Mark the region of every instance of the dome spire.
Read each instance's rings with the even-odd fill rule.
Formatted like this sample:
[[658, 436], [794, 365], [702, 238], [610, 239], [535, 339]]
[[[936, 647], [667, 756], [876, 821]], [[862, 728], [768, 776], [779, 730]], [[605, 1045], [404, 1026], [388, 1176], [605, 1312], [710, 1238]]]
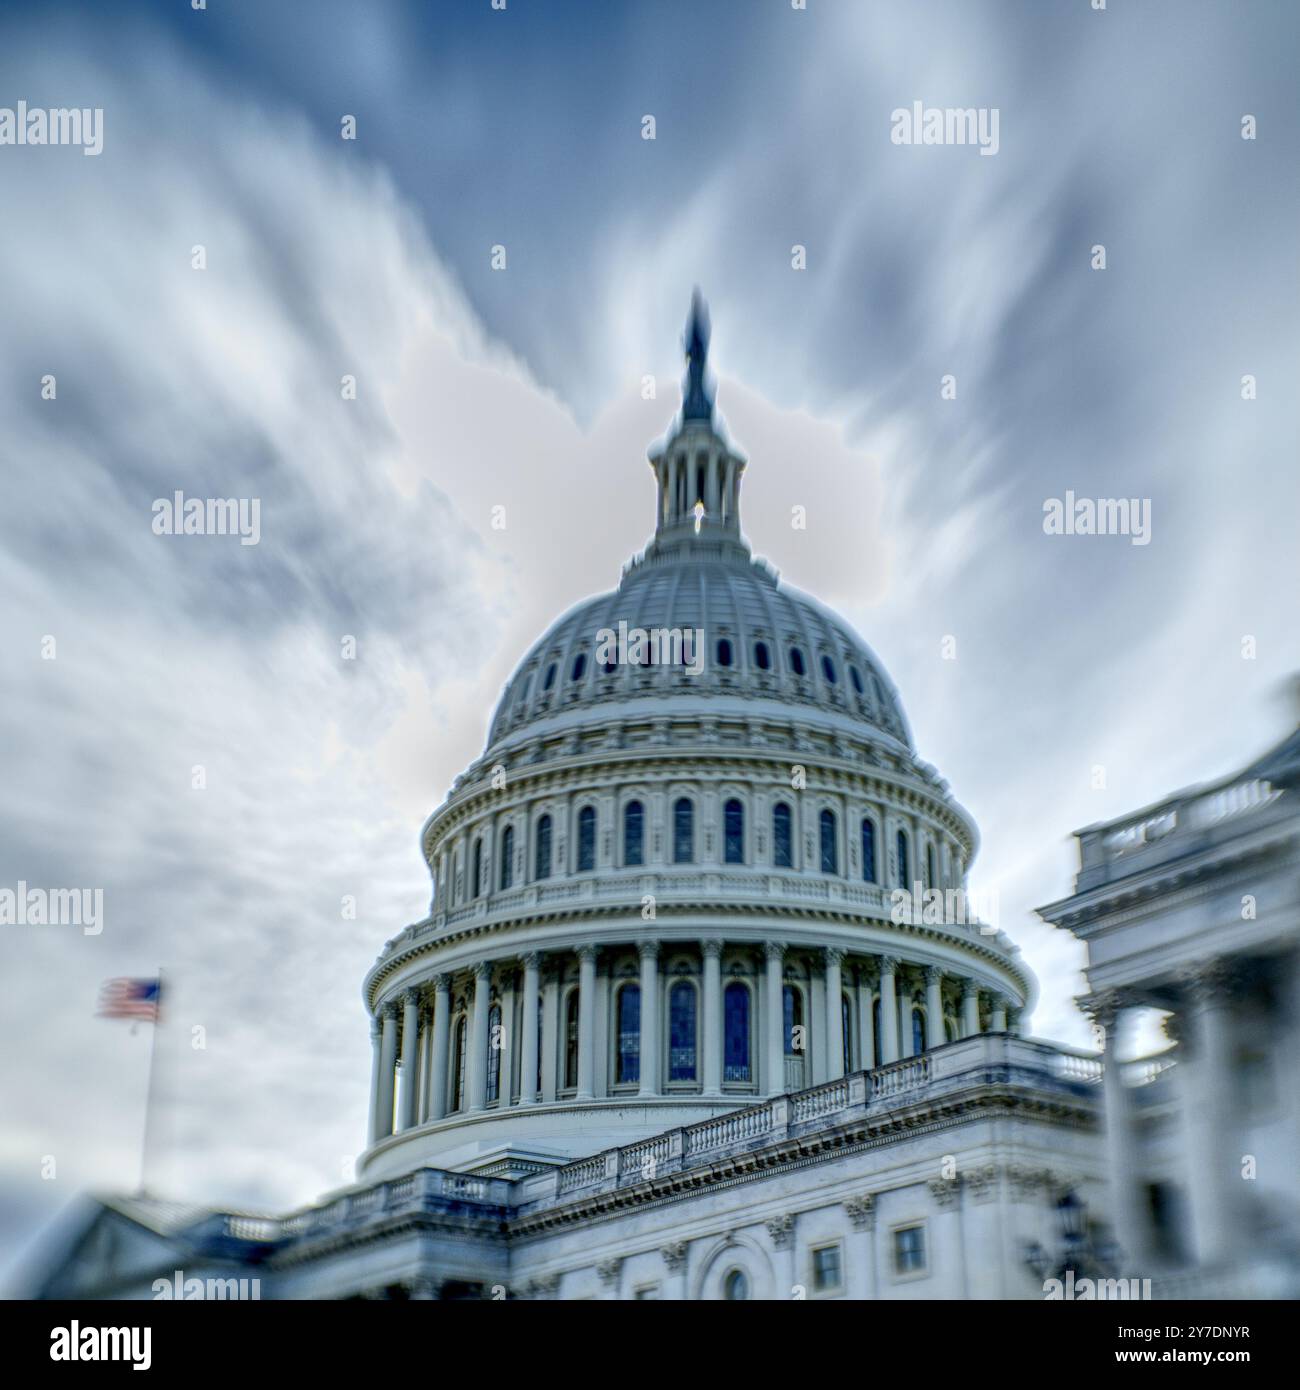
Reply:
[[699, 543], [747, 553], [739, 527], [739, 492], [745, 457], [730, 444], [714, 417], [714, 401], [707, 361], [710, 333], [709, 312], [697, 287], [693, 292], [683, 345], [687, 362], [681, 414], [668, 438], [649, 452], [658, 485], [655, 536], [652, 551], [659, 553]]
[[693, 292], [685, 339], [685, 348], [688, 366], [684, 387], [683, 420], [695, 420], [712, 421], [713, 403], [706, 384], [707, 357], [710, 334], [710, 326], [707, 308], [697, 287]]

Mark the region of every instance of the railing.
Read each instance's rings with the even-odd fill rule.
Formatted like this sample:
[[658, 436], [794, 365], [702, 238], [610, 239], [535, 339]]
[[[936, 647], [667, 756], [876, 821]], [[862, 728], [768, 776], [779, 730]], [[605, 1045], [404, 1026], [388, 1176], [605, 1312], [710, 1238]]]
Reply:
[[1061, 1049], [1056, 1052], [1056, 1059], [1052, 1067], [1058, 1074], [1069, 1079], [1082, 1081], [1092, 1084], [1101, 1082], [1104, 1074], [1104, 1065], [1101, 1058], [1094, 1054], [1081, 1053]]
[[922, 1056], [887, 1065], [869, 1073], [871, 1100], [891, 1098], [922, 1087], [930, 1083], [932, 1071], [930, 1055], [924, 1053]]
[[235, 1239], [259, 1243], [272, 1241], [280, 1237], [281, 1223], [273, 1218], [264, 1218], [236, 1215], [231, 1214], [225, 1218], [225, 1233]]
[[[430, 918], [409, 928], [394, 941], [421, 940], [467, 923], [502, 919], [539, 906], [557, 907], [587, 899], [638, 901], [647, 892], [664, 901], [704, 893], [804, 903], [835, 903], [887, 916], [892, 912], [891, 890], [878, 883], [866, 883], [842, 876], [762, 867], [692, 865], [685, 873], [660, 866], [604, 867], [592, 874], [570, 877], [558, 872], [554, 878], [497, 891], [452, 907], [436, 906]], [[948, 930], [969, 935], [970, 922], [945, 923]]]
[[1145, 849], [1174, 835], [1207, 828], [1266, 806], [1278, 797], [1279, 791], [1261, 778], [1229, 782], [1179, 796], [1126, 820], [1081, 836], [1087, 861], [1098, 847], [1103, 861], [1113, 861]]
[[771, 1106], [765, 1104], [738, 1111], [688, 1127], [685, 1131], [685, 1154], [692, 1155], [764, 1134], [772, 1128]]
[[1122, 1065], [1123, 1076], [1128, 1085], [1135, 1088], [1150, 1085], [1177, 1065], [1175, 1058], [1166, 1054], [1153, 1057], [1137, 1059]]
[[791, 1097], [791, 1120], [797, 1122], [813, 1119], [846, 1108], [849, 1103], [849, 1083], [847, 1077]]
[[606, 1174], [606, 1161], [604, 1155], [600, 1154], [565, 1166], [558, 1170], [557, 1193], [563, 1194], [602, 1180]]

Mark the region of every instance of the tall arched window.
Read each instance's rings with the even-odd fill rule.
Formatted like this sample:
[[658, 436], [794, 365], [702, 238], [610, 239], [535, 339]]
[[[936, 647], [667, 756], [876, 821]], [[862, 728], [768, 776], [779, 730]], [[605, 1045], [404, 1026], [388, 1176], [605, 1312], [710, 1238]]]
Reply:
[[464, 1107], [465, 1099], [466, 1044], [466, 1020], [463, 1015], [456, 1022], [453, 1033], [452, 1080], [452, 1100], [451, 1109], [456, 1112]]
[[863, 873], [864, 881], [872, 883], [877, 882], [876, 869], [875, 830], [874, 824], [870, 819], [864, 818], [861, 827], [861, 842]]
[[873, 1055], [878, 1066], [883, 1062], [883, 1051], [881, 1017], [881, 1002], [880, 997], [876, 996], [873, 1001], [872, 1014], [873, 1046]]
[[580, 998], [580, 990], [574, 987], [568, 994], [565, 1007], [564, 1047], [565, 1045], [564, 1084], [566, 1088], [576, 1088], [578, 1080], [579, 1010]]
[[836, 825], [834, 812], [825, 808], [820, 815], [820, 860], [822, 873], [838, 873], [838, 861], [836, 839]]
[[936, 884], [934, 847], [931, 843], [927, 843], [925, 856], [926, 868], [926, 888], [934, 888]]
[[911, 1013], [912, 1027], [912, 1052], [914, 1056], [920, 1056], [925, 1050], [925, 1032], [924, 1015], [920, 1007], [914, 1006]]
[[765, 671], [769, 670], [771, 664], [769, 648], [765, 642], [758, 641], [754, 649], [755, 661], [758, 669]]
[[906, 833], [902, 830], [898, 830], [896, 838], [896, 846], [898, 866], [898, 884], [905, 888], [909, 887], [908, 843]]
[[744, 814], [741, 802], [736, 799], [731, 799], [726, 802], [724, 809], [724, 862], [731, 864], [742, 864], [744, 860]]
[[838, 677], [837, 671], [834, 663], [832, 659], [829, 655], [822, 655], [822, 667], [824, 676], [828, 683], [833, 684], [837, 683]]
[[733, 982], [724, 990], [724, 1082], [747, 1083], [751, 1081], [750, 1046], [750, 991], [744, 984]]
[[864, 693], [864, 689], [862, 679], [857, 667], [853, 665], [849, 665], [850, 675], [853, 687], [856, 693], [860, 695]]
[[552, 823], [551, 818], [549, 814], [542, 816], [537, 824], [535, 850], [535, 878], [541, 880], [549, 877], [551, 873], [551, 861]]
[[786, 1056], [802, 1056], [805, 1050], [803, 1031], [803, 1007], [802, 994], [796, 986], [786, 985], [783, 992], [785, 1051]]
[[747, 1277], [744, 1272], [739, 1269], [732, 1269], [725, 1277], [723, 1283], [723, 1295], [725, 1301], [746, 1301], [749, 1297], [749, 1285]]
[[694, 861], [693, 817], [693, 805], [689, 798], [682, 797], [677, 800], [674, 806], [674, 852], [673, 857], [675, 863], [690, 863]]
[[624, 850], [623, 861], [625, 866], [639, 866], [643, 864], [644, 814], [642, 803], [634, 800], [628, 803], [624, 811]]
[[575, 656], [571, 670], [571, 680], [576, 681], [580, 680], [585, 672], [586, 658], [585, 653], [580, 652]]
[[669, 997], [669, 1080], [687, 1082], [697, 1080], [697, 1045], [696, 992], [693, 985], [684, 981], [679, 981], [672, 986]]
[[481, 893], [483, 884], [482, 874], [483, 866], [483, 842], [481, 837], [475, 841], [473, 857], [472, 897], [477, 897]]
[[617, 996], [617, 1012], [616, 1033], [617, 1041], [616, 1064], [616, 1083], [634, 1083], [640, 1081], [641, 994], [639, 985], [631, 983], [623, 985]]
[[733, 658], [731, 641], [725, 638], [720, 638], [716, 645], [717, 664], [721, 667], [731, 667]]
[[843, 1069], [846, 1074], [852, 1070], [852, 1010], [851, 1003], [847, 994], [842, 994], [841, 999], [843, 1054]]
[[500, 1096], [500, 1086], [502, 1051], [502, 1036], [501, 1032], [502, 1012], [499, 1005], [493, 1004], [489, 1012], [488, 1023], [487, 1086], [486, 1097], [488, 1103], [496, 1102]]
[[794, 675], [801, 678], [805, 673], [805, 664], [802, 652], [798, 647], [792, 647], [789, 652], [789, 660], [791, 669]]
[[548, 691], [553, 687], [556, 671], [556, 667], [553, 661], [546, 669], [543, 686], [544, 690]]
[[778, 803], [773, 809], [773, 844], [774, 866], [780, 868], [793, 868], [792, 841], [792, 820], [791, 809], [786, 803]]
[[512, 826], [507, 826], [503, 833], [500, 850], [500, 860], [499, 883], [502, 890], [509, 889], [512, 885], [514, 849], [514, 831]]
[[577, 871], [581, 872], [593, 870], [595, 865], [596, 815], [594, 807], [586, 806], [579, 812], [578, 827], [578, 840]]

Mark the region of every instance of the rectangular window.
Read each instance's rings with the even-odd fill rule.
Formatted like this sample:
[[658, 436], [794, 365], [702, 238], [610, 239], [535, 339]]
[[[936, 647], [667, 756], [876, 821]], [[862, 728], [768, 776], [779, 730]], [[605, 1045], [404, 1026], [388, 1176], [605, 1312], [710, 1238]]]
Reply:
[[841, 1247], [838, 1244], [817, 1248], [812, 1251], [812, 1263], [813, 1285], [815, 1291], [828, 1291], [840, 1289], [842, 1282], [841, 1259]]
[[914, 1274], [923, 1271], [926, 1265], [925, 1244], [925, 1231], [923, 1226], [917, 1225], [894, 1230], [894, 1266], [896, 1275]]

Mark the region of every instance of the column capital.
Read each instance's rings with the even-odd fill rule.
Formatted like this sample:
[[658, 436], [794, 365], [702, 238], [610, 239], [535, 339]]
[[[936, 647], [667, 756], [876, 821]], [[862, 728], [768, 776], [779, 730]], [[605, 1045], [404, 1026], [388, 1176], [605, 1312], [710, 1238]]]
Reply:
[[641, 960], [657, 960], [660, 952], [660, 945], [658, 941], [652, 940], [642, 940], [637, 943], [638, 951]]
[[717, 939], [708, 939], [701, 943], [702, 954], [707, 959], [720, 959], [724, 946], [724, 941]]
[[1177, 973], [1178, 982], [1193, 1004], [1198, 1006], [1225, 1001], [1231, 994], [1236, 984], [1238, 976], [1234, 963], [1225, 957], [1209, 957], [1191, 963]]
[[488, 960], [481, 960], [473, 966], [473, 974], [476, 984], [476, 986], [485, 980], [489, 980], [492, 972], [493, 962]]
[[824, 953], [825, 964], [828, 966], [841, 966], [844, 960], [846, 952], [841, 948], [837, 947], [826, 947]]
[[768, 960], [773, 961], [779, 964], [783, 962], [785, 952], [787, 947], [785, 942], [769, 940], [765, 942], [765, 953]]
[[666, 1266], [670, 1273], [676, 1273], [684, 1269], [687, 1259], [689, 1247], [689, 1243], [683, 1239], [661, 1248], [660, 1252]]
[[[1076, 1002], [1087, 1015], [1109, 1035], [1125, 1009], [1134, 1006], [1135, 1000], [1127, 991], [1117, 988], [1096, 992], [1090, 995], [1077, 997]], [[999, 996], [995, 994], [993, 998], [997, 1000]]]
[[598, 951], [598, 946], [591, 944], [584, 944], [576, 948], [576, 954], [580, 963], [584, 964], [589, 963], [594, 963], [597, 957]]
[[526, 952], [520, 959], [525, 969], [540, 971], [543, 957], [541, 952], [537, 951]]
[[981, 988], [979, 982], [976, 978], [968, 976], [961, 979], [963, 995], [973, 995], [978, 996]]
[[864, 1193], [848, 1199], [844, 1202], [845, 1213], [849, 1216], [854, 1228], [858, 1230], [873, 1230], [875, 1225], [875, 1195], [868, 1193]]
[[942, 968], [936, 965], [927, 965], [924, 970], [924, 978], [927, 986], [941, 982], [945, 973]]
[[449, 993], [451, 985], [450, 975], [445, 973], [441, 973], [433, 976], [432, 983], [435, 993]]
[[391, 1019], [396, 1020], [398, 1012], [398, 1003], [395, 999], [391, 999], [384, 1002], [381, 1007], [381, 1011], [382, 1017], [386, 1020]]
[[779, 1250], [789, 1249], [792, 1244], [794, 1236], [794, 1218], [792, 1214], [786, 1213], [779, 1216], [771, 1218], [766, 1222], [768, 1233], [775, 1247]]
[[898, 957], [886, 955], [882, 955], [878, 957], [879, 970], [882, 974], [886, 973], [893, 974], [897, 972], [901, 962]]
[[418, 1011], [421, 1001], [421, 992], [420, 988], [416, 986], [412, 986], [403, 991], [402, 999], [403, 1003], [406, 1007], [415, 1007]]

